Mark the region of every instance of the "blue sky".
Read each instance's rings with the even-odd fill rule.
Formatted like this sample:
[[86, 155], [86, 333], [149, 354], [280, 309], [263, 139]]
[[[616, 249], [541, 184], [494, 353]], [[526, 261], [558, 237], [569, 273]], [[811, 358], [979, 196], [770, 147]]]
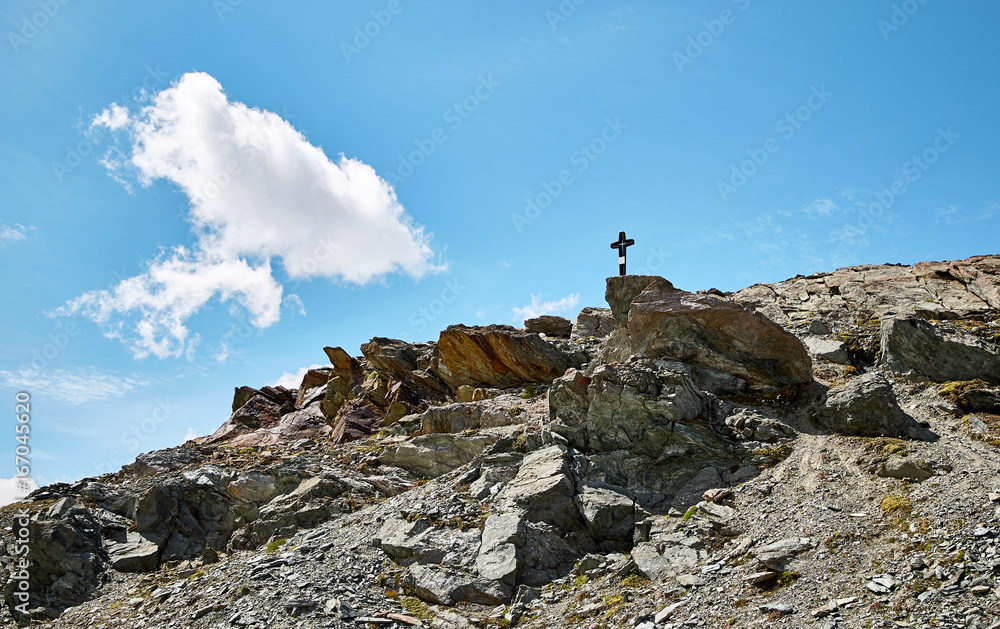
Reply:
[[114, 470], [141, 451], [178, 444], [189, 434], [207, 434], [227, 418], [233, 386], [262, 386], [324, 360], [323, 345], [341, 345], [353, 353], [373, 335], [427, 341], [449, 324], [519, 323], [525, 314], [548, 312], [572, 317], [584, 305], [603, 305], [604, 278], [618, 271], [609, 244], [624, 229], [632, 239], [629, 270], [663, 275], [683, 289], [732, 289], [853, 264], [942, 260], [995, 252], [1000, 203], [997, 187], [999, 6], [975, 2], [835, 0], [776, 5], [754, 0], [719, 0], [695, 3], [573, 1], [433, 4], [401, 0], [347, 3], [200, 1], [145, 3], [10, 0], [0, 9], [4, 38], [0, 51], [0, 256], [5, 307], [0, 318], [0, 391], [12, 408], [18, 390], [32, 394], [31, 472], [42, 484]]

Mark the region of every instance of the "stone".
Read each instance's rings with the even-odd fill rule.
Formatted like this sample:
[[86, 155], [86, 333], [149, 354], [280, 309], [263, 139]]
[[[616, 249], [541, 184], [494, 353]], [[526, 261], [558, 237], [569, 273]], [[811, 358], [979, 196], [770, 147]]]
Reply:
[[[231, 440], [237, 437], [262, 429], [266, 429], [275, 426], [283, 415], [294, 410], [294, 402], [287, 390], [265, 387], [256, 393], [234, 412], [229, 419], [210, 435], [199, 440], [199, 444], [203, 445], [214, 444]], [[281, 395], [282, 390], [287, 395]]]
[[668, 606], [660, 610], [654, 615], [653, 620], [654, 625], [660, 625], [670, 618], [676, 610], [680, 608], [683, 604], [683, 601], [679, 601]]
[[755, 553], [755, 557], [760, 564], [771, 570], [780, 572], [786, 570], [790, 561], [800, 554], [813, 548], [816, 543], [810, 538], [787, 538], [764, 546], [758, 547]]
[[[676, 491], [705, 467], [726, 468], [731, 466], [734, 458], [731, 444], [720, 436], [724, 428], [712, 429], [718, 422], [709, 413], [710, 403], [689, 377], [666, 364], [638, 357], [620, 365], [603, 365], [596, 368], [591, 376], [574, 370], [554, 381], [548, 391], [550, 431], [565, 438], [574, 448], [590, 452], [587, 466], [580, 471], [580, 479], [631, 488], [640, 505], [649, 505]], [[695, 503], [710, 484], [698, 488], [692, 496]]]
[[462, 325], [452, 325], [441, 333], [438, 345], [439, 359], [438, 370], [443, 380], [453, 389], [463, 385], [482, 387], [504, 388], [532, 384], [547, 384], [555, 378], [563, 375], [567, 368], [580, 366], [580, 361], [556, 348], [536, 334], [522, 331], [509, 326], [493, 325], [482, 327], [469, 327]]
[[376, 337], [361, 346], [362, 355], [377, 372], [400, 382], [401, 385], [394, 396], [400, 401], [410, 401], [410, 406], [416, 406], [419, 400], [443, 401], [449, 392], [449, 387], [442, 381], [434, 367], [438, 360], [438, 346], [432, 343], [410, 344], [400, 340]]
[[569, 471], [565, 447], [554, 445], [529, 454], [523, 461], [515, 478], [506, 485], [497, 498], [498, 506], [506, 504], [516, 505], [526, 510], [526, 519], [533, 522], [546, 522], [566, 532], [583, 529], [583, 520], [574, 501], [575, 487]]
[[[37, 513], [27, 524], [30, 542], [27, 546], [28, 571], [30, 575], [28, 592], [31, 608], [43, 611], [48, 616], [54, 618], [67, 608], [85, 602], [96, 588], [103, 584], [106, 567], [100, 525], [86, 506], [71, 498], [62, 498], [45, 513]], [[4, 587], [4, 600], [14, 619], [26, 625], [30, 617], [19, 612], [16, 607], [19, 603], [15, 597], [18, 581], [9, 578]]]
[[892, 455], [889, 460], [882, 464], [875, 475], [882, 477], [902, 479], [919, 482], [935, 476], [935, 471], [932, 466], [922, 461], [903, 456], [896, 455]]
[[651, 542], [643, 542], [635, 546], [632, 552], [632, 557], [636, 565], [636, 572], [651, 581], [660, 582], [669, 577], [674, 577], [697, 567], [699, 560], [699, 554], [697, 550], [684, 546], [663, 545]]
[[226, 490], [232, 497], [238, 500], [250, 502], [262, 503], [271, 499], [275, 493], [275, 480], [273, 476], [252, 471], [241, 474], [238, 478], [230, 482]]
[[883, 319], [881, 323], [881, 364], [899, 373], [911, 373], [938, 382], [981, 379], [991, 384], [1000, 384], [1000, 347], [970, 335], [944, 331], [939, 327], [915, 317]]
[[765, 613], [778, 613], [783, 615], [792, 614], [794, 611], [793, 607], [787, 604], [773, 603], [765, 604], [758, 607], [758, 611]]
[[357, 440], [372, 434], [381, 425], [377, 410], [364, 400], [348, 400], [340, 408], [332, 421], [333, 427], [329, 434], [331, 442], [335, 444], [348, 442]]
[[387, 449], [379, 458], [382, 464], [400, 467], [427, 478], [433, 478], [464, 465], [483, 452], [490, 439], [482, 435], [467, 437], [452, 434], [434, 433], [415, 437], [408, 441]]
[[847, 345], [840, 341], [812, 337], [808, 337], [803, 341], [810, 354], [817, 357], [834, 363], [846, 365], [850, 363]]
[[478, 528], [463, 530], [431, 527], [427, 519], [419, 519], [411, 523], [396, 516], [385, 520], [376, 537], [383, 551], [403, 566], [418, 563], [440, 564], [451, 567], [467, 567], [475, 561], [480, 550], [482, 533]]
[[105, 543], [111, 567], [120, 572], [149, 572], [155, 570], [159, 567], [160, 546], [137, 533], [130, 531], [116, 538], [106, 539]]
[[572, 324], [567, 318], [551, 315], [542, 315], [537, 317], [524, 320], [524, 326], [527, 331], [546, 335], [548, 337], [559, 337], [566, 338], [570, 337], [572, 330]]
[[421, 599], [431, 604], [451, 606], [463, 601], [483, 605], [495, 606], [508, 602], [512, 593], [510, 588], [498, 582], [479, 579], [459, 572], [452, 572], [438, 566], [419, 564], [413, 564], [404, 571], [403, 582]]
[[830, 390], [824, 406], [815, 416], [816, 422], [821, 426], [839, 434], [872, 437], [882, 436], [912, 439], [933, 440], [933, 434], [923, 428], [900, 408], [890, 382], [878, 372], [869, 372]]
[[611, 335], [618, 327], [618, 323], [612, 315], [610, 308], [584, 307], [578, 315], [573, 325], [570, 337], [575, 340], [590, 338], [605, 338]]
[[752, 573], [744, 577], [744, 581], [753, 585], [759, 585], [774, 580], [779, 574], [778, 572], [767, 570]]
[[482, 541], [476, 560], [476, 571], [485, 578], [514, 585], [520, 563], [517, 546], [523, 539], [525, 528], [519, 513], [493, 513], [488, 516], [482, 533]]
[[821, 319], [814, 318], [809, 321], [808, 330], [811, 334], [818, 335], [826, 335], [831, 333], [831, 329], [827, 323]]
[[706, 501], [715, 503], [719, 503], [733, 494], [732, 490], [728, 488], [716, 488], [712, 489], [709, 489], [702, 493], [702, 498]]
[[185, 468], [185, 467], [202, 462], [203, 457], [196, 449], [184, 446], [177, 447], [154, 451], [137, 455], [135, 461], [128, 466], [130, 471], [137, 476], [151, 476]]
[[218, 489], [171, 479], [163, 484], [151, 486], [137, 501], [134, 514], [135, 530], [146, 539], [158, 545], [161, 552], [161, 561], [185, 558], [199, 554], [207, 546], [223, 551], [233, 531], [236, 517], [231, 507], [231, 499]]
[[674, 496], [671, 506], [679, 511], [684, 512], [690, 507], [699, 503], [703, 498], [703, 494], [711, 488], [722, 484], [722, 479], [716, 467], [707, 467], [701, 470], [684, 485]]
[[523, 402], [518, 396], [503, 396], [489, 401], [459, 403], [442, 406], [432, 406], [419, 416], [421, 434], [438, 433], [458, 433], [471, 429], [490, 428], [523, 423], [523, 417], [518, 419], [509, 409]]
[[290, 412], [283, 415], [274, 423], [236, 436], [228, 435], [228, 445], [232, 447], [250, 447], [267, 446], [279, 443], [290, 443], [303, 439], [315, 438], [324, 440], [331, 435], [332, 430], [316, 403], [306, 408]]
[[[611, 338], [601, 353], [601, 359], [607, 362], [621, 361], [636, 353], [650, 358], [679, 361], [703, 371], [737, 378], [752, 390], [771, 390], [812, 382], [812, 362], [807, 351], [799, 339], [759, 313], [748, 311], [736, 303], [708, 294], [693, 294], [673, 289], [650, 287], [634, 297], [628, 310], [627, 319]], [[609, 294], [613, 282], [616, 278], [609, 278]]]
[[330, 368], [307, 369], [297, 390], [297, 394], [295, 404], [296, 408], [303, 408], [306, 404], [306, 400], [316, 388], [326, 385], [332, 371]]
[[632, 301], [640, 294], [648, 288], [666, 292], [679, 291], [667, 280], [658, 276], [634, 275], [608, 277], [606, 281], [605, 301], [609, 304], [612, 317], [619, 326], [626, 326], [628, 322], [628, 317]]
[[610, 489], [584, 485], [574, 499], [591, 536], [606, 549], [629, 550], [634, 530], [635, 504], [631, 497]]

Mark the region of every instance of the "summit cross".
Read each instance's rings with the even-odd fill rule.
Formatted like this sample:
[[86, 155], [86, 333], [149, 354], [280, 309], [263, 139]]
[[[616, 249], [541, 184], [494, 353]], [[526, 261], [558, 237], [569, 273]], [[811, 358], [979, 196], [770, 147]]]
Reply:
[[626, 248], [634, 244], [634, 239], [627, 239], [624, 230], [619, 235], [618, 241], [611, 243], [611, 249], [618, 249], [619, 258], [618, 256], [620, 276], [626, 276]]

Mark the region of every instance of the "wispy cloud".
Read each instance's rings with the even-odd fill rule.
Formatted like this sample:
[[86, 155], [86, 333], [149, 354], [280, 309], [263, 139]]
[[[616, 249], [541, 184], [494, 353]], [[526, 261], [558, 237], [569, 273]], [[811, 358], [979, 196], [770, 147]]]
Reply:
[[580, 294], [572, 294], [557, 300], [541, 301], [541, 296], [532, 294], [531, 299], [531, 303], [522, 307], [514, 307], [513, 310], [514, 319], [517, 323], [521, 323], [526, 319], [537, 317], [544, 314], [555, 315], [568, 313], [572, 309], [579, 303], [580, 298]]
[[839, 209], [837, 205], [831, 198], [820, 198], [806, 205], [802, 209], [802, 211], [809, 215], [829, 216]]
[[282, 386], [288, 389], [297, 389], [300, 385], [304, 376], [308, 370], [324, 367], [324, 365], [318, 364], [314, 364], [308, 367], [303, 367], [293, 373], [291, 372], [285, 372], [274, 382], [272, 386]]
[[1, 248], [12, 242], [24, 240], [27, 238], [27, 232], [31, 229], [15, 223], [11, 225], [3, 223], [0, 223], [0, 248]]
[[936, 209], [934, 213], [936, 223], [942, 223], [950, 225], [955, 225], [988, 220], [1000, 213], [1000, 204], [996, 203], [992, 203], [977, 211], [966, 211], [960, 206], [952, 204], [947, 206]]
[[125, 376], [103, 371], [93, 367], [82, 367], [73, 370], [61, 369], [51, 369], [39, 370], [28, 368], [22, 368], [16, 371], [0, 370], [0, 388], [29, 390], [35, 396], [46, 397], [73, 405], [102, 400], [111, 397], [122, 397], [133, 390], [149, 385], [151, 380], [137, 375]]
[[[278, 264], [291, 279], [325, 278], [362, 285], [391, 273], [403, 272], [415, 278], [443, 269], [433, 263], [430, 236], [405, 213], [392, 188], [368, 164], [341, 155], [333, 160], [277, 114], [229, 100], [218, 81], [205, 73], [190, 73], [150, 99], [152, 103], [133, 113], [117, 102], [94, 118], [91, 125], [109, 130], [116, 140], [103, 162], [115, 178], [128, 186], [134, 180], [146, 187], [160, 178], [176, 185], [189, 199], [189, 221], [198, 241], [191, 249], [179, 246], [161, 252], [140, 275], [122, 281], [110, 289], [87, 292], [54, 313], [58, 315], [82, 314], [97, 323], [108, 337], [124, 342], [138, 359], [151, 354], [160, 358], [184, 356], [194, 337], [187, 328], [187, 321], [213, 299], [237, 305], [257, 330], [268, 327], [280, 320], [284, 286], [276, 278], [272, 266]], [[301, 303], [291, 299], [286, 305], [301, 311]]]

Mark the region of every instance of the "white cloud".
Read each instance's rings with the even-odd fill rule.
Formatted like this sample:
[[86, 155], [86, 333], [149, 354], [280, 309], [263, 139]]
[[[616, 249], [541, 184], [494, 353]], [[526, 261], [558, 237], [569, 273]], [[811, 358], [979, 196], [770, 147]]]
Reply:
[[301, 367], [298, 371], [293, 373], [289, 372], [284, 372], [271, 386], [282, 386], [288, 389], [297, 389], [300, 385], [304, 376], [308, 370], [313, 369], [321, 368], [328, 365], [314, 364], [308, 367]]
[[[29, 493], [38, 487], [37, 483], [29, 477], [15, 477], [13, 478], [0, 478], [0, 506], [5, 506], [23, 499]], [[22, 487], [18, 481], [26, 483], [26, 486]]]
[[0, 248], [11, 242], [25, 240], [27, 237], [26, 233], [27, 229], [23, 226], [19, 224], [8, 225], [0, 222]]
[[803, 207], [803, 211], [810, 215], [828, 216], [834, 213], [839, 208], [831, 198], [820, 198], [822, 199], [817, 199]]
[[123, 397], [126, 393], [149, 384], [149, 380], [136, 376], [120, 376], [112, 373], [104, 372], [92, 367], [82, 367], [71, 370], [57, 369], [40, 370], [29, 368], [22, 368], [16, 371], [0, 370], [0, 387], [30, 391], [34, 396], [44, 396], [73, 405], [105, 399], [109, 397]]
[[115, 103], [93, 119], [93, 126], [110, 128], [118, 140], [104, 161], [114, 177], [125, 184], [135, 178], [146, 187], [159, 178], [175, 184], [189, 199], [189, 220], [198, 241], [191, 250], [178, 246], [149, 262], [147, 271], [108, 290], [91, 291], [67, 303], [56, 315], [83, 314], [99, 324], [107, 336], [126, 342], [136, 356], [174, 357], [183, 355], [190, 340], [187, 321], [213, 298], [240, 305], [258, 330], [279, 321], [284, 288], [273, 275], [272, 261], [280, 261], [281, 268], [293, 279], [326, 278], [360, 285], [401, 270], [415, 278], [444, 269], [434, 263], [428, 234], [407, 215], [391, 187], [365, 163], [341, 155], [334, 161], [278, 115], [229, 100], [217, 80], [205, 73], [187, 73], [134, 114]]
[[117, 103], [113, 103], [93, 119], [93, 125], [106, 127], [111, 130], [118, 130], [127, 126], [130, 121], [129, 112], [127, 108], [119, 105]]
[[186, 434], [183, 438], [183, 443], [197, 438], [201, 436], [197, 433], [193, 427], [189, 427]]
[[531, 295], [531, 303], [522, 307], [514, 307], [513, 312], [515, 320], [519, 323], [526, 319], [537, 317], [544, 314], [553, 315], [566, 313], [575, 307], [579, 303], [580, 295], [576, 294], [569, 295], [558, 300], [541, 302], [540, 295]]

